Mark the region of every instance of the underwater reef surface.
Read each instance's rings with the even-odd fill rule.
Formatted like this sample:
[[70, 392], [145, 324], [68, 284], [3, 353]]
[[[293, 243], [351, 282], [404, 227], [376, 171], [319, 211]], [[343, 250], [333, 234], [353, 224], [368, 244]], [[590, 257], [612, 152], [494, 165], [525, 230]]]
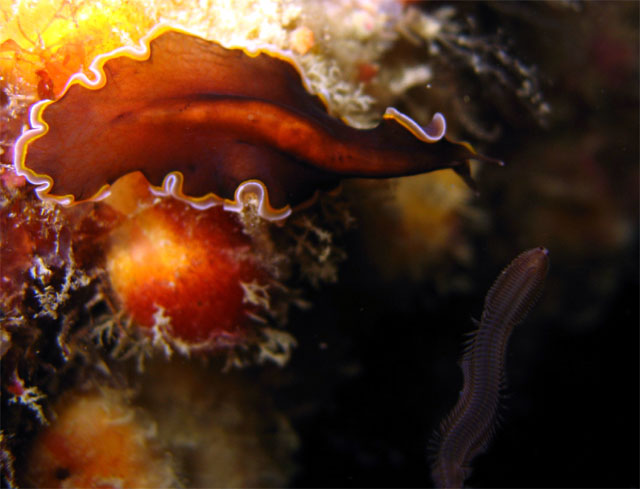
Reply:
[[[2, 389], [0, 448], [2, 487], [429, 487], [433, 434], [457, 400], [463, 377], [458, 361], [494, 278], [522, 251], [540, 246], [548, 249], [550, 264], [543, 293], [526, 320], [514, 329], [506, 355], [506, 379], [495, 437], [484, 454], [474, 459], [466, 483], [474, 487], [638, 487], [638, 312], [639, 11], [637, 2], [417, 2], [394, 0], [247, 0], [187, 6], [174, 1], [36, 1], [2, 0], [0, 6], [0, 376]], [[137, 45], [161, 22], [228, 47], [258, 50], [296, 68], [274, 73], [276, 79], [297, 71], [302, 83], [287, 85], [279, 101], [297, 92], [316, 121], [338, 116], [353, 134], [373, 128], [390, 106], [401, 112], [402, 130], [414, 135], [443, 113], [447, 140], [468, 142], [477, 151], [505, 162], [505, 167], [472, 161], [473, 186], [451, 170], [387, 179], [350, 179], [336, 189], [336, 177], [304, 170], [306, 188], [295, 188], [297, 169], [267, 152], [243, 161], [274, 161], [293, 204], [291, 214], [270, 221], [261, 210], [266, 186], [251, 186], [208, 209], [175, 190], [180, 178], [150, 184], [141, 173], [130, 173], [112, 183], [106, 199], [71, 205], [39, 198], [33, 176], [16, 162], [16, 141], [35, 122], [28, 111], [36, 101], [61, 98], [72, 75], [87, 71], [96, 56]], [[243, 136], [262, 151], [263, 138]], [[68, 139], [46, 143], [61, 149]], [[192, 110], [190, 124], [205, 113]]]

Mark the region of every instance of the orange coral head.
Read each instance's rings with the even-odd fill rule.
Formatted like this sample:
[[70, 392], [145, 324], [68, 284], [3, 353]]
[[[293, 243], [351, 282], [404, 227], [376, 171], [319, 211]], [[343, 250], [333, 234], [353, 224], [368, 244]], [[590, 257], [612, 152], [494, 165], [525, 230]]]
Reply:
[[244, 234], [235, 214], [226, 212], [218, 207], [200, 211], [172, 199], [167, 199], [140, 212], [113, 233], [106, 267], [113, 288], [128, 315], [145, 331], [154, 333], [155, 342], [175, 344], [179, 347], [211, 349], [233, 345], [247, 340], [253, 316], [258, 311], [250, 302], [246, 291], [252, 287], [266, 289], [266, 274], [250, 255], [250, 239]]
[[220, 203], [233, 210], [242, 206], [242, 193], [256, 194], [261, 202], [261, 215], [272, 220], [287, 216], [291, 208], [312, 198], [318, 190], [333, 188], [344, 177], [387, 177], [421, 173], [449, 167], [467, 176], [469, 159], [480, 158], [468, 145], [453, 143], [443, 138], [447, 126], [439, 113], [425, 129], [395, 109], [388, 109], [381, 124], [371, 130], [358, 130], [328, 115], [320, 98], [310, 95], [294, 63], [277, 52], [252, 53], [238, 49], [229, 49], [189, 34], [164, 27], [153, 30], [137, 49], [123, 48], [97, 58], [91, 66], [95, 81], [80, 74], [72, 78], [60, 99], [36, 104], [31, 111], [32, 130], [26, 132], [16, 143], [15, 164], [18, 172], [37, 185], [40, 196], [50, 196], [66, 203], [99, 198], [118, 177], [139, 170], [159, 190], [186, 200], [200, 208]]
[[55, 405], [57, 415], [50, 425], [41, 431], [35, 439], [29, 452], [23, 487], [69, 488], [76, 487], [100, 489], [122, 487], [172, 487], [175, 483], [175, 477], [166, 457], [153, 448], [148, 422], [143, 424], [136, 414], [116, 393], [105, 390], [100, 393], [92, 393], [63, 396]]

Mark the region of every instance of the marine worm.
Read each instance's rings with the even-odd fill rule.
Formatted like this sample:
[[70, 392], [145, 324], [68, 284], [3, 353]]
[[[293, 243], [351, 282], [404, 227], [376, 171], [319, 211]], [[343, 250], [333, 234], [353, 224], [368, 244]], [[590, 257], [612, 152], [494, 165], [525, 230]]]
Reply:
[[486, 450], [495, 432], [500, 392], [504, 385], [504, 368], [507, 343], [514, 327], [524, 319], [541, 294], [549, 265], [548, 250], [541, 246], [522, 253], [500, 274], [487, 294], [481, 319], [477, 324], [477, 328], [468, 342], [460, 364], [463, 372], [464, 384], [457, 403], [443, 421], [436, 435], [437, 448], [432, 469], [432, 477], [437, 487], [448, 488], [461, 487], [471, 471], [470, 464], [474, 457]]

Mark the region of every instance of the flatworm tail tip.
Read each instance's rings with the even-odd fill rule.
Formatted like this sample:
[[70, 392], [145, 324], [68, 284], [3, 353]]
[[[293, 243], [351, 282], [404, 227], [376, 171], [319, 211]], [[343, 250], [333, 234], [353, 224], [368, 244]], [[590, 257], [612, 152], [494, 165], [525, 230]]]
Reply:
[[503, 167], [505, 166], [505, 162], [502, 160], [490, 157], [477, 153], [476, 153], [469, 159], [473, 159], [488, 163], [494, 164], [498, 166]]
[[474, 193], [477, 198], [480, 194], [480, 193], [477, 185], [471, 174], [470, 160], [476, 160], [482, 162], [494, 164], [501, 167], [505, 167], [505, 163], [501, 160], [483, 155], [484, 154], [477, 153], [473, 147], [467, 142], [459, 142], [447, 139], [448, 141], [458, 146], [464, 154], [458, 155], [459, 163], [458, 165], [452, 168], [463, 180]]
[[458, 145], [466, 150], [466, 154], [462, 158], [466, 161], [475, 160], [483, 162], [488, 163], [494, 164], [498, 166], [505, 166], [504, 161], [499, 159], [487, 156], [476, 151], [471, 144], [465, 141], [460, 141], [452, 140], [447, 137], [447, 140], [452, 143]]

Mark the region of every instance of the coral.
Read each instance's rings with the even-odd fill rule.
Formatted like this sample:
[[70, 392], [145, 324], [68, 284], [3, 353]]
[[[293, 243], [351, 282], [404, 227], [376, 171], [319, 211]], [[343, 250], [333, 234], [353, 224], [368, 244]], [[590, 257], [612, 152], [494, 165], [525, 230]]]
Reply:
[[186, 348], [200, 346], [206, 348], [229, 346], [242, 342], [250, 330], [250, 315], [255, 316], [268, 311], [268, 305], [255, 300], [249, 289], [250, 284], [268, 289], [268, 276], [251, 255], [250, 243], [233, 214], [216, 207], [203, 211], [193, 209], [186, 204], [166, 199], [131, 216], [111, 234], [109, 249], [106, 256], [106, 269], [112, 288], [126, 312], [138, 326], [153, 331], [154, 342], [175, 341]]
[[[10, 335], [12, 344], [37, 352], [38, 348], [35, 344], [22, 343], [29, 338], [40, 337], [43, 331], [50, 331], [58, 346], [51, 355], [61, 354], [64, 358], [68, 355], [67, 336], [74, 330], [71, 326], [77, 319], [75, 309], [80, 316], [85, 312], [82, 306], [77, 310], [78, 306], [95, 291], [96, 278], [100, 267], [100, 239], [114, 223], [115, 215], [106, 208], [90, 206], [68, 210], [35, 199], [27, 187], [11, 176], [11, 170], [3, 169], [3, 183], [0, 187], [1, 202], [0, 217], [3, 244], [0, 254], [2, 265], [0, 289], [4, 330]], [[11, 355], [7, 352], [8, 357], [14, 358], [15, 352]]]
[[[412, 7], [407, 8], [400, 30], [408, 40], [427, 49], [434, 76], [429, 85], [457, 111], [462, 113], [460, 121], [465, 130], [480, 139], [495, 140], [499, 134], [499, 126], [487, 130], [482, 118], [484, 114], [477, 112], [481, 107], [476, 104], [469, 104], [473, 90], [465, 84], [465, 77], [453, 74], [471, 70], [475, 79], [487, 80], [482, 86], [501, 95], [493, 102], [499, 105], [501, 111], [511, 117], [517, 116], [504, 101], [513, 101], [525, 110], [537, 124], [545, 124], [552, 109], [543, 96], [536, 67], [527, 65], [510, 51], [508, 42], [499, 30], [494, 34], [482, 33], [481, 27], [472, 13], [464, 17], [464, 5], [459, 9], [453, 5], [446, 5], [429, 10]], [[462, 86], [454, 88], [441, 85], [445, 79]], [[464, 97], [460, 99], [460, 93], [465, 93]]]
[[104, 389], [100, 391], [65, 395], [55, 405], [56, 419], [36, 437], [26, 461], [26, 469], [21, 477], [22, 483], [32, 487], [76, 487], [93, 488], [116, 487], [174, 487], [177, 481], [167, 456], [153, 446], [153, 429], [127, 405], [118, 392]]
[[[173, 464], [185, 487], [281, 487], [287, 484], [295, 470], [293, 455], [300, 443], [285, 415], [276, 408], [269, 389], [247, 371], [234, 371], [222, 373], [217, 365], [206, 366], [176, 357], [172, 362], [157, 361], [149, 364], [145, 374], [133, 380], [133, 385], [139, 386], [134, 402], [141, 407], [155, 420], [157, 439], [171, 452]], [[160, 383], [154, 379], [164, 379]]]
[[[389, 182], [357, 182], [350, 187], [353, 201], [353, 211], [357, 220], [363, 248], [378, 272], [387, 279], [398, 279], [418, 281], [428, 278], [436, 281], [440, 290], [464, 287], [464, 274], [457, 281], [454, 277], [455, 268], [468, 267], [473, 263], [474, 253], [469, 241], [469, 237], [486, 229], [487, 221], [481, 210], [474, 206], [472, 192], [457, 176], [447, 172], [437, 172], [433, 174], [393, 180]], [[397, 237], [390, 242], [374, 238], [381, 233]]]

